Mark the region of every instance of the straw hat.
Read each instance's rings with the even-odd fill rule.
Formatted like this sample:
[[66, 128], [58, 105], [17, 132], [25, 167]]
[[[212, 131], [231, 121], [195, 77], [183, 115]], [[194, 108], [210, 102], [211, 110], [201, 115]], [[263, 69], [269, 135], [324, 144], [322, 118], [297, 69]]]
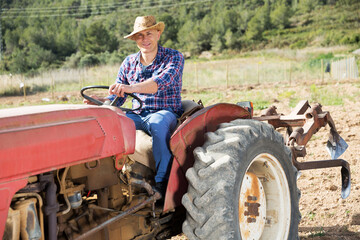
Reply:
[[134, 24], [134, 28], [133, 32], [123, 38], [128, 38], [132, 40], [135, 40], [134, 37], [135, 34], [142, 31], [151, 29], [155, 29], [160, 31], [161, 34], [164, 30], [165, 26], [164, 22], [158, 22], [157, 24], [155, 17], [153, 16], [140, 16], [138, 17], [137, 17]]

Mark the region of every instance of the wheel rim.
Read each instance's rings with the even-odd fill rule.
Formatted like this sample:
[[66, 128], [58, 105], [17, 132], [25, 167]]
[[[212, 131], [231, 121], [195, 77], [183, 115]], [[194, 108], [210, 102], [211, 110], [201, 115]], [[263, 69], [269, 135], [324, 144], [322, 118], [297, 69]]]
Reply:
[[287, 239], [289, 232], [291, 217], [291, 201], [287, 178], [285, 173], [278, 159], [268, 153], [264, 153], [257, 156], [251, 161], [241, 184], [239, 198], [239, 226], [242, 240], [275, 239]]

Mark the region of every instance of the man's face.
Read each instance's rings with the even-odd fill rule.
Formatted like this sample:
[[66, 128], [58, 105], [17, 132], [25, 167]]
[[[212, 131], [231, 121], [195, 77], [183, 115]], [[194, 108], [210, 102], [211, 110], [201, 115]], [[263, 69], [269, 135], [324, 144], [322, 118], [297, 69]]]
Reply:
[[152, 29], [150, 30], [145, 30], [140, 32], [135, 35], [135, 40], [136, 42], [138, 47], [142, 53], [151, 53], [155, 51], [157, 51], [157, 45], [160, 38], [161, 33], [157, 30]]

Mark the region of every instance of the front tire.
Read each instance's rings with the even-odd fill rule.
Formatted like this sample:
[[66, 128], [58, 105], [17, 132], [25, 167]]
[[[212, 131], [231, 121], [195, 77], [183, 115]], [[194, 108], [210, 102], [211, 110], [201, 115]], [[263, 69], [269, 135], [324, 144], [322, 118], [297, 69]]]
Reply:
[[183, 196], [182, 202], [188, 212], [183, 227], [183, 231], [189, 239], [240, 239], [263, 240], [268, 239], [277, 240], [289, 239], [291, 240], [298, 239], [298, 226], [300, 219], [300, 214], [298, 206], [300, 193], [297, 187], [296, 180], [297, 172], [291, 161], [291, 151], [285, 146], [282, 136], [268, 124], [259, 121], [238, 119], [228, 123], [223, 123], [216, 132], [206, 134], [206, 141], [203, 147], [199, 147], [194, 150], [195, 160], [194, 166], [188, 169], [186, 174], [189, 184], [188, 192]]

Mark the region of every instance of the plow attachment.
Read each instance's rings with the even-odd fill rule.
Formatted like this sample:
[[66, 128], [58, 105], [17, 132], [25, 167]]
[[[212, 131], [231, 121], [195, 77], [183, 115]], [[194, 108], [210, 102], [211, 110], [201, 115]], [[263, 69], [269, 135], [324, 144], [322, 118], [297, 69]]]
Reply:
[[[341, 177], [342, 184], [341, 197], [344, 199], [348, 197], [350, 193], [351, 181], [350, 167], [348, 162], [342, 159], [338, 159], [347, 149], [348, 145], [342, 137], [338, 133], [329, 112], [323, 112], [319, 103], [312, 106], [309, 105], [308, 101], [301, 101], [289, 115], [284, 115], [276, 113], [276, 107], [273, 106], [269, 108], [259, 117], [254, 117], [254, 119], [261, 121], [266, 121], [276, 128], [285, 127], [288, 137], [285, 144], [291, 149], [294, 166], [299, 170], [306, 170], [324, 168], [341, 167]], [[329, 139], [326, 145], [327, 150], [331, 156], [331, 160], [325, 160], [304, 162], [300, 162], [296, 159], [299, 157], [305, 157], [306, 153], [306, 145], [313, 135], [318, 132], [320, 128], [324, 127], [328, 124], [330, 128]]]
[[336, 132], [334, 132], [333, 135], [330, 135], [326, 147], [332, 159], [336, 159], [342, 155], [346, 150], [348, 147], [348, 145], [342, 137]]

